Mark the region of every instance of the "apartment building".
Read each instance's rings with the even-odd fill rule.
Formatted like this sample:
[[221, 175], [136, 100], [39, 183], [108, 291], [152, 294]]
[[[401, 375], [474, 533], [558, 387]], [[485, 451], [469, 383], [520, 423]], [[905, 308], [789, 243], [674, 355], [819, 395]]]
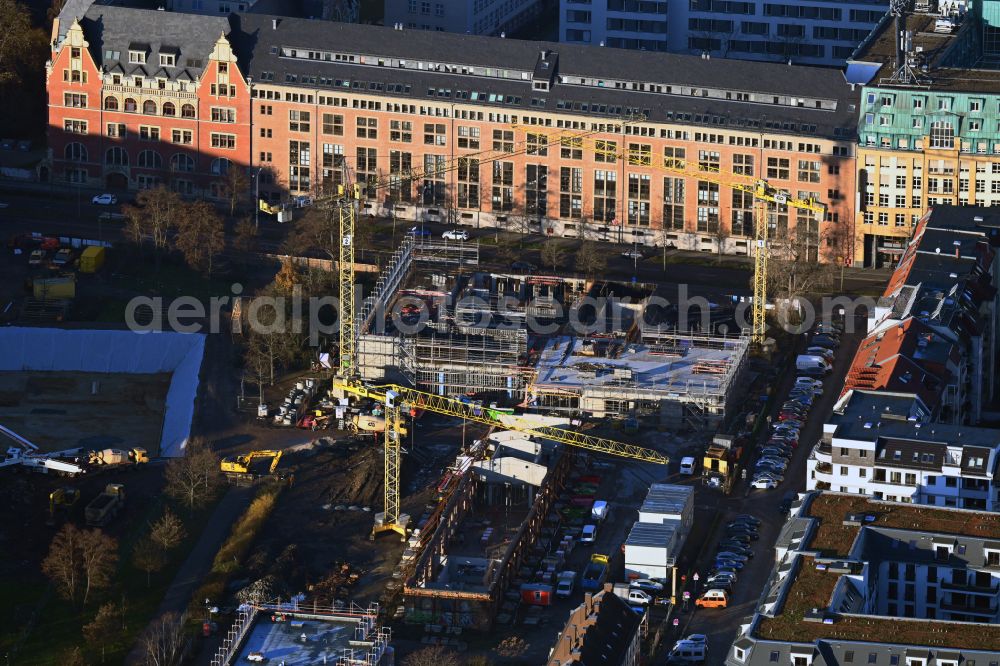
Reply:
[[809, 493], [797, 504], [778, 538], [776, 563], [752, 617], [742, 623], [741, 631], [725, 658], [726, 666], [770, 666], [777, 663], [793, 666], [845, 666], [861, 664], [876, 666], [958, 666], [962, 664], [996, 665], [1000, 651], [1000, 616], [997, 601], [1000, 584], [1000, 515], [985, 512], [912, 506], [835, 493]]
[[[93, 6], [73, 31], [73, 42], [54, 38], [52, 72], [63, 70], [71, 54], [87, 50], [88, 85], [50, 75], [50, 142], [55, 178], [138, 188], [159, 180], [211, 196], [212, 180], [227, 159], [261, 174], [261, 195], [272, 199], [331, 190], [347, 182], [364, 183], [365, 211], [408, 219], [447, 220], [473, 226], [498, 226], [553, 235], [750, 254], [754, 212], [750, 195], [693, 174], [721, 172], [744, 182], [762, 178], [779, 191], [800, 197], [813, 196], [828, 206], [823, 221], [775, 203], [767, 215], [775, 248], [806, 248], [801, 256], [836, 260], [851, 256], [856, 96], [839, 72], [815, 68], [624, 51], [600, 51], [584, 47], [251, 15], [232, 15], [228, 29], [211, 18]], [[156, 34], [188, 34], [182, 62], [201, 62], [206, 71], [187, 67], [132, 73], [137, 64], [108, 57], [126, 53], [133, 37], [158, 22], [167, 22]], [[159, 125], [160, 173], [144, 174], [134, 162], [144, 147], [138, 125]], [[161, 113], [170, 95], [195, 100], [193, 118]], [[108, 112], [127, 127], [121, 155], [108, 163], [109, 142], [121, 142], [104, 117]], [[230, 97], [221, 98], [212, 78], [224, 61]], [[191, 126], [191, 145], [172, 139], [183, 122]], [[178, 158], [188, 171], [172, 168], [175, 153], [183, 149], [193, 162]], [[187, 174], [199, 174], [203, 181], [187, 186]], [[67, 96], [85, 85], [91, 86], [83, 97]], [[88, 123], [78, 127], [63, 122], [78, 117]], [[114, 34], [102, 35], [102, 29], [120, 23]], [[232, 139], [211, 138], [225, 128]], [[67, 145], [84, 144], [86, 155]], [[688, 167], [681, 174], [665, 165]], [[159, 57], [157, 42], [148, 57]]]
[[[988, 206], [1000, 205], [1000, 53], [995, 35], [1000, 6], [995, 0], [970, 0], [970, 12], [960, 15], [913, 13], [898, 25], [888, 16], [852, 56], [847, 69], [848, 80], [863, 85], [859, 117], [857, 238], [855, 264], [866, 266], [887, 266], [899, 258], [917, 221], [928, 209], [941, 204]], [[907, 50], [896, 51], [897, 40]]]
[[800, 2], [776, 2], [764, 0], [694, 0], [672, 3], [649, 0], [560, 0], [560, 41], [618, 48], [671, 52], [737, 59], [772, 61], [831, 66], [841, 66], [885, 15], [889, 0], [855, 1], [834, 4], [821, 0], [804, 0]]
[[453, 33], [496, 36], [522, 28], [538, 18], [545, 4], [543, 0], [384, 0], [384, 25], [400, 25], [405, 29], [417, 29], [431, 31], [444, 31]]
[[916, 394], [851, 390], [840, 399], [827, 423], [821, 440], [807, 461], [807, 489], [862, 494], [889, 501], [989, 511], [1000, 509], [1000, 486], [996, 482], [1000, 457], [1000, 430], [939, 423], [931, 419], [930, 410]]

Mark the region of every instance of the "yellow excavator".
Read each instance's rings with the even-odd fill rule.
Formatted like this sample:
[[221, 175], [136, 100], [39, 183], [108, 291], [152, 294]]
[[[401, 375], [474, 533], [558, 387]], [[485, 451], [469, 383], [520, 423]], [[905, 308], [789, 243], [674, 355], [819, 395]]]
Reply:
[[54, 525], [57, 510], [69, 511], [80, 498], [80, 490], [69, 487], [61, 487], [51, 492], [49, 496], [49, 512], [48, 525]]
[[[283, 452], [279, 450], [259, 450], [240, 455], [231, 456], [223, 458], [220, 464], [221, 471], [231, 480], [242, 480], [251, 479], [257, 476], [273, 475], [278, 466]], [[265, 474], [253, 471], [254, 461], [273, 459]]]

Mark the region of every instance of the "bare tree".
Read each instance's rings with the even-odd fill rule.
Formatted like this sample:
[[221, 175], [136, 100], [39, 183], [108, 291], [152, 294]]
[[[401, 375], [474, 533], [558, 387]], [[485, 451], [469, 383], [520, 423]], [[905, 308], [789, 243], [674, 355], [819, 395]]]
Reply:
[[179, 210], [177, 221], [178, 232], [176, 241], [178, 249], [182, 252], [189, 266], [206, 274], [211, 275], [213, 258], [225, 249], [225, 239], [224, 222], [211, 204], [205, 201], [197, 201], [184, 204]]
[[86, 666], [87, 663], [79, 646], [75, 646], [65, 650], [59, 659], [58, 663], [62, 666]]
[[576, 255], [576, 269], [589, 278], [593, 278], [607, 268], [607, 263], [606, 254], [599, 252], [595, 243], [585, 241], [581, 245]]
[[171, 550], [177, 547], [183, 541], [187, 534], [181, 519], [168, 507], [160, 519], [151, 525], [150, 539], [152, 542], [165, 551]]
[[442, 646], [429, 646], [416, 651], [408, 656], [403, 662], [403, 666], [457, 666], [461, 663], [457, 655], [453, 652]]
[[717, 264], [721, 263], [727, 241], [731, 235], [730, 230], [720, 220], [712, 230], [711, 235], [714, 241], [716, 249], [716, 262]]
[[166, 565], [167, 560], [165, 551], [149, 537], [140, 539], [134, 546], [132, 553], [132, 564], [138, 569], [147, 574], [147, 588], [151, 583], [151, 573], [158, 572]]
[[107, 643], [118, 635], [121, 621], [118, 606], [113, 602], [109, 602], [100, 606], [93, 620], [82, 627], [84, 639], [89, 646], [95, 649], [99, 647], [101, 651], [101, 661], [104, 662], [105, 650]]
[[257, 246], [259, 231], [251, 218], [247, 217], [240, 220], [235, 227], [235, 235], [233, 238], [233, 245], [236, 250], [245, 253], [252, 253]]
[[[326, 207], [314, 206], [308, 210], [302, 218], [295, 222], [292, 231], [288, 237], [285, 246], [289, 254], [303, 254], [309, 250], [318, 250], [335, 262], [340, 258], [341, 238], [340, 215], [336, 207]], [[363, 252], [371, 247], [373, 232], [373, 220], [355, 215], [354, 234], [352, 241], [356, 252]]]
[[152, 622], [140, 639], [140, 643], [147, 664], [151, 666], [174, 666], [182, 662], [185, 651], [185, 643], [184, 628], [186, 621], [186, 616], [171, 612], [162, 615]]
[[230, 215], [234, 214], [237, 207], [242, 200], [249, 194], [250, 180], [243, 168], [232, 165], [227, 171], [224, 180], [224, 185], [227, 201], [230, 207]]
[[87, 602], [91, 589], [102, 589], [110, 586], [111, 578], [118, 560], [118, 544], [116, 540], [98, 529], [82, 532], [80, 542], [80, 560], [84, 583], [83, 604]]
[[170, 459], [165, 469], [166, 487], [167, 494], [183, 502], [191, 509], [206, 505], [214, 496], [221, 482], [221, 475], [219, 459], [211, 450], [203, 440], [192, 438], [183, 457]]
[[81, 578], [80, 570], [81, 566], [80, 543], [83, 533], [74, 525], [68, 522], [53, 538], [47, 555], [42, 563], [42, 571], [53, 583], [61, 596], [71, 602], [75, 601]]
[[0, 25], [4, 25], [0, 38], [0, 84], [16, 84], [21, 80], [19, 64], [24, 57], [24, 53], [30, 49], [31, 29], [31, 23], [30, 14], [24, 4], [12, 0], [0, 0]]
[[558, 268], [564, 264], [566, 258], [566, 254], [560, 243], [555, 240], [548, 240], [542, 246], [540, 255], [542, 263], [551, 267], [554, 273]]
[[137, 205], [123, 205], [122, 210], [126, 218], [126, 230], [130, 239], [140, 247], [147, 241], [152, 242], [157, 269], [159, 267], [160, 253], [167, 248], [170, 228], [173, 226], [183, 204], [179, 195], [163, 186], [140, 191], [136, 198]]

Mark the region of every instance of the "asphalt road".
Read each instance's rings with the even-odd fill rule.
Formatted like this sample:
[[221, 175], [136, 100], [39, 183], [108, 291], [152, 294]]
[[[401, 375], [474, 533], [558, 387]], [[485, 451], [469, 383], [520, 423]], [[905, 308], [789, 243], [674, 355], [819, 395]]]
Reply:
[[[6, 233], [40, 232], [117, 242], [123, 238], [123, 224], [100, 222], [100, 214], [108, 212], [120, 212], [120, 205], [110, 206], [93, 205], [90, 199], [100, 191], [61, 189], [47, 186], [0, 183], [0, 209], [0, 227]], [[738, 296], [750, 294], [751, 258], [723, 256], [721, 265], [715, 265], [715, 255], [667, 249], [665, 265], [661, 248], [642, 248], [644, 258], [638, 262], [620, 255], [632, 245], [593, 240], [607, 257], [608, 267], [604, 274], [610, 279], [675, 285], [688, 284], [693, 295], [725, 293]], [[494, 243], [498, 237], [520, 245], [521, 234], [488, 228], [465, 228], [470, 232], [470, 240], [484, 239], [480, 252], [482, 266], [489, 268], [508, 268], [498, 258]], [[887, 271], [848, 268], [844, 270], [843, 292], [850, 293], [868, 290], [885, 283]], [[279, 252], [289, 226], [277, 224], [271, 216], [260, 215], [261, 233], [258, 245], [262, 252]], [[373, 243], [380, 259], [391, 255], [403, 233], [415, 224], [400, 219], [397, 223], [395, 242], [387, 221], [380, 224]], [[538, 246], [541, 236], [523, 236], [525, 247], [516, 248], [517, 260], [531, 262], [542, 272], [547, 272], [540, 259]], [[556, 239], [567, 248], [567, 265], [556, 272], [572, 271], [573, 252], [580, 242], [574, 239]], [[427, 222], [422, 225], [437, 237], [451, 225]]]
[[[804, 491], [806, 485], [805, 468], [808, 454], [822, 434], [822, 426], [832, 411], [861, 335], [845, 333], [835, 358], [833, 372], [824, 381], [825, 392], [814, 404], [800, 436], [800, 441], [784, 479], [778, 488], [770, 490], [748, 490], [747, 481], [738, 482], [731, 496], [718, 503], [720, 518], [717, 528], [705, 544], [701, 560], [704, 564], [699, 573], [703, 582], [714, 557], [716, 543], [720, 540], [728, 520], [741, 513], [749, 513], [761, 519], [760, 539], [752, 544], [755, 555], [740, 572], [729, 607], [725, 609], [696, 609], [682, 616], [680, 630], [662, 645], [668, 651], [677, 639], [692, 633], [706, 634], [709, 638], [708, 665], [723, 664], [728, 651], [738, 632], [741, 621], [752, 614], [774, 565], [774, 545], [785, 520], [778, 507], [786, 493]], [[777, 389], [782, 398], [788, 393], [796, 376], [793, 372], [785, 375]], [[698, 590], [692, 589], [692, 596], [696, 597], [703, 587]]]

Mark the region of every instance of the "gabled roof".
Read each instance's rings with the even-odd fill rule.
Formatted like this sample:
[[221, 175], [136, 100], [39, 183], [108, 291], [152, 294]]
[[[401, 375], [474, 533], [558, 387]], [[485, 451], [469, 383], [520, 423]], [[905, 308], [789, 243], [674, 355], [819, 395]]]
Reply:
[[599, 610], [595, 624], [587, 628], [581, 651], [581, 663], [586, 666], [592, 666], [620, 664], [630, 644], [636, 635], [641, 619], [624, 601], [614, 594], [606, 592], [601, 597]]
[[186, 69], [190, 76], [199, 77], [219, 37], [231, 32], [228, 18], [92, 4], [88, 7], [80, 22], [96, 64], [110, 71], [120, 65], [129, 68], [129, 49], [147, 53], [146, 68], [139, 65], [127, 71], [131, 74], [146, 76], [160, 65], [159, 54], [163, 53], [175, 56], [175, 67], [163, 67], [163, 75], [169, 79], [179, 78]]

